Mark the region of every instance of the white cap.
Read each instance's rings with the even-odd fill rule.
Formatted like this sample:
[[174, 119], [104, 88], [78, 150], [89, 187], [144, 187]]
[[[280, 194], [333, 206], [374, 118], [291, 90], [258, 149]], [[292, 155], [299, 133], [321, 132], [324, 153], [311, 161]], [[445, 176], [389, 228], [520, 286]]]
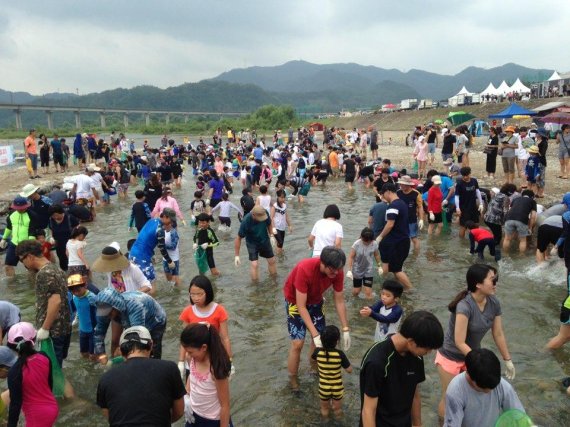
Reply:
[[115, 241], [108, 245], [109, 247], [113, 247], [115, 249], [120, 252], [120, 244], [117, 242]]

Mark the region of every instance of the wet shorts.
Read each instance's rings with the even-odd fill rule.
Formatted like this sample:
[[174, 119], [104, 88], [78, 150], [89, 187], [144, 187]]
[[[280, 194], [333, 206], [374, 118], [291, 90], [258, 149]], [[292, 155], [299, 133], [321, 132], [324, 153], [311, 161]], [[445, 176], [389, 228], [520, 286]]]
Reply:
[[[560, 237], [562, 233], [562, 229], [561, 228], [546, 224], [542, 224], [538, 229], [537, 242], [537, 250], [541, 252], [545, 252], [549, 244], [555, 244]], [[563, 246], [559, 248], [559, 254], [562, 252], [563, 255]]]
[[408, 256], [410, 248], [410, 239], [404, 239], [396, 243], [382, 241], [379, 248], [382, 262], [384, 264], [388, 264], [389, 272], [396, 273], [401, 272], [404, 262]]
[[156, 278], [154, 267], [152, 264], [151, 260], [142, 259], [134, 257], [133, 258], [129, 257], [129, 258], [133, 263], [139, 267], [146, 278], [151, 282], [153, 282]]
[[273, 250], [271, 244], [269, 240], [265, 241], [267, 242], [255, 244], [256, 243], [250, 243], [246, 241], [246, 245], [248, 252], [250, 262], [251, 261], [257, 261], [260, 256], [264, 258], [273, 258], [274, 256]]
[[[303, 186], [299, 191], [299, 195], [302, 196], [307, 196], [311, 188], [311, 184], [308, 182], [303, 185]], [[326, 178], [325, 179], [326, 181]]]
[[362, 287], [363, 286], [371, 288], [373, 284], [373, 277], [365, 277], [363, 278], [353, 278], [353, 287], [358, 288]]
[[435, 153], [436, 149], [435, 143], [428, 143], [428, 153], [433, 154]]
[[[431, 223], [438, 224], [442, 223], [442, 214], [441, 212], [439, 213], [434, 213], [434, 221], [428, 220], [430, 224]], [[429, 216], [428, 217], [429, 219]]]
[[[299, 313], [297, 305], [289, 302], [285, 300], [285, 307], [286, 311], [288, 332], [291, 340], [304, 340], [306, 333], [306, 326]], [[312, 323], [320, 334], [323, 332], [326, 326], [325, 317], [322, 310], [323, 302], [316, 304], [307, 304], [307, 309], [311, 318]]]
[[457, 375], [465, 371], [466, 371], [466, 366], [464, 361], [454, 361], [445, 357], [437, 350], [435, 360], [435, 365], [439, 365], [442, 369], [448, 373], [453, 375]]
[[413, 222], [415, 223], [409, 223], [409, 234], [410, 238], [417, 238], [419, 233], [419, 230], [417, 222]]
[[13, 267], [17, 266], [19, 262], [19, 258], [16, 254], [16, 246], [12, 242], [8, 242], [5, 253], [5, 265], [8, 266], [13, 266]]
[[507, 220], [504, 225], [504, 228], [506, 236], [510, 237], [516, 232], [520, 238], [530, 235], [528, 225], [520, 221], [514, 220]]
[[175, 267], [172, 269], [169, 268], [166, 260], [163, 260], [163, 270], [165, 274], [173, 275], [174, 276], [178, 276], [179, 274], [179, 261], [174, 261]]
[[475, 223], [479, 223], [480, 219], [479, 218], [479, 213], [477, 209], [474, 209], [470, 210], [461, 210], [461, 214], [459, 219], [460, 225], [460, 226], [465, 227], [465, 225], [468, 221], [472, 221]]

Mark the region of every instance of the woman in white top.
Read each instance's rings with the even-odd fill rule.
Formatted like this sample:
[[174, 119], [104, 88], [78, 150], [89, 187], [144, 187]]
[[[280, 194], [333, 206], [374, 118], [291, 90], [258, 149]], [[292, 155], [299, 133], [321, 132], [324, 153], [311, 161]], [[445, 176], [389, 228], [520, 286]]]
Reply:
[[68, 275], [79, 274], [85, 277], [89, 277], [89, 267], [84, 254], [84, 249], [86, 245], [85, 239], [88, 233], [87, 227], [82, 226], [77, 226], [71, 230], [70, 238], [66, 244], [66, 254], [68, 258]]
[[326, 207], [323, 215], [323, 219], [317, 221], [314, 226], [308, 239], [309, 248], [313, 249], [312, 257], [319, 257], [323, 248], [327, 246], [333, 246], [337, 248], [341, 248], [343, 233], [342, 225], [337, 221], [340, 220], [340, 211], [337, 205], [331, 204]]

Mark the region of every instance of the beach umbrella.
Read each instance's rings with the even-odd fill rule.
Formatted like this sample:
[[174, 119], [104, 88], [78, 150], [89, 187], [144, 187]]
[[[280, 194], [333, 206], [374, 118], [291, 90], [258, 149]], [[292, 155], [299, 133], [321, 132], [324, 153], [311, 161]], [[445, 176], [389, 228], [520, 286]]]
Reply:
[[456, 112], [450, 112], [447, 118], [447, 122], [448, 120], [453, 126], [458, 125], [474, 118], [477, 117], [469, 113], [467, 113], [463, 111], [458, 111]]
[[542, 117], [540, 117], [539, 120], [545, 123], [566, 124], [570, 124], [570, 113], [564, 112], [554, 112]]

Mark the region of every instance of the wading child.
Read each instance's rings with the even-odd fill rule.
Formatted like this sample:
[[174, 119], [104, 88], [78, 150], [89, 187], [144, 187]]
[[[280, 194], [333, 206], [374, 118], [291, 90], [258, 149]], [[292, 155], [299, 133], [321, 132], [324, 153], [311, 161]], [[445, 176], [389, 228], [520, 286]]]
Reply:
[[84, 250], [86, 246], [85, 239], [88, 233], [88, 231], [86, 227], [80, 225], [75, 227], [71, 232], [70, 238], [66, 245], [66, 254], [69, 260], [68, 265], [68, 275], [79, 274], [83, 276], [89, 276], [89, 266], [85, 257]]
[[277, 248], [276, 250], [277, 254], [282, 254], [283, 249], [286, 227], [291, 234], [292, 230], [291, 223], [287, 209], [287, 206], [285, 202], [286, 198], [286, 194], [284, 190], [276, 190], [277, 201], [271, 207], [270, 215], [272, 222], [272, 231], [275, 236]]
[[221, 426], [233, 426], [230, 415], [230, 398], [229, 379], [231, 367], [230, 359], [216, 329], [208, 323], [194, 323], [187, 326], [182, 332], [180, 341], [186, 352], [189, 362], [189, 374], [187, 384], [189, 395], [187, 407], [193, 415], [194, 421], [185, 425], [192, 427]]
[[360, 315], [364, 317], [370, 317], [377, 321], [374, 337], [375, 342], [383, 341], [390, 335], [398, 332], [403, 315], [403, 310], [398, 302], [403, 292], [403, 285], [396, 281], [392, 280], [385, 280], [382, 286], [381, 297], [379, 301], [372, 306], [364, 307], [360, 310]]
[[192, 225], [197, 225], [196, 218], [197, 216], [203, 213], [207, 213], [208, 208], [205, 201], [202, 199], [203, 195], [203, 191], [196, 191], [194, 194], [194, 199], [191, 203], [190, 209], [191, 209], [192, 221]]
[[353, 296], [358, 296], [363, 286], [366, 299], [371, 299], [373, 296], [372, 288], [374, 272], [374, 258], [379, 266], [378, 273], [382, 277], [382, 265], [377, 242], [374, 239], [373, 231], [366, 226], [361, 232], [360, 238], [352, 246], [348, 259], [347, 266], [348, 270], [346, 276], [348, 279], [352, 279], [353, 283]]
[[35, 237], [41, 245], [42, 247], [42, 253], [45, 258], [51, 262], [55, 262], [55, 257], [54, 253], [56, 249], [54, 245], [47, 240], [45, 230], [41, 229], [35, 231]]
[[271, 207], [271, 195], [267, 194], [268, 192], [268, 187], [265, 185], [261, 185], [259, 188], [261, 194], [257, 197], [256, 201], [256, 205], [262, 206], [268, 213]]
[[544, 179], [545, 169], [537, 146], [531, 146], [528, 150], [529, 157], [525, 167], [525, 171], [528, 188], [536, 194], [541, 194], [539, 189], [543, 189], [545, 180]]
[[87, 278], [78, 274], [73, 274], [68, 277], [67, 282], [68, 289], [73, 296], [73, 303], [76, 309], [79, 326], [79, 345], [82, 358], [91, 358], [94, 362], [98, 359], [94, 352], [94, 330], [97, 323], [96, 317], [97, 303], [97, 296], [87, 289]]
[[322, 417], [329, 417], [331, 404], [335, 416], [339, 418], [342, 414], [342, 401], [344, 394], [344, 385], [343, 385], [341, 368], [344, 368], [348, 373], [352, 373], [352, 366], [343, 351], [336, 349], [340, 338], [340, 333], [339, 328], [333, 325], [325, 326], [325, 328], [321, 335], [322, 347], [315, 349], [311, 357], [316, 361], [319, 377], [319, 387], [320, 409]]
[[131, 215], [129, 223], [129, 231], [131, 230], [134, 224], [138, 232], [140, 231], [149, 219], [151, 219], [151, 211], [149, 205], [145, 201], [145, 196], [144, 191], [140, 190], [135, 191], [135, 196], [137, 200], [132, 206]]
[[213, 208], [211, 212], [213, 214], [217, 211], [219, 211], [219, 216], [218, 218], [221, 224], [220, 227], [223, 225], [230, 231], [231, 224], [231, 220], [230, 215], [232, 209], [236, 210], [239, 214], [243, 216], [243, 212], [241, 208], [237, 207], [236, 205], [229, 201], [229, 196], [227, 192], [222, 195], [222, 201]]
[[167, 261], [163, 258], [163, 269], [167, 281], [177, 286], [180, 284], [179, 271], [180, 258], [179, 247], [179, 237], [176, 227], [175, 229], [171, 223], [167, 228], [165, 225], [165, 248], [169, 256], [174, 264], [174, 268], [170, 268]]
[[[493, 234], [489, 231], [483, 228], [479, 228], [479, 224], [472, 221], [467, 221], [466, 226], [469, 230], [470, 251], [471, 255], [477, 253], [480, 260], [484, 260], [484, 249], [488, 245], [490, 254], [494, 257], [496, 261], [500, 261], [500, 255], [497, 254], [495, 250], [495, 240]], [[477, 243], [477, 247], [475, 249], [475, 243]]]
[[[198, 225], [193, 240], [193, 249], [196, 251], [200, 250], [205, 251], [205, 255], [208, 267], [214, 276], [218, 276], [221, 272], [216, 268], [213, 253], [213, 248], [219, 245], [218, 239], [210, 225], [210, 221], [214, 219], [206, 213], [202, 213], [196, 217]], [[200, 271], [201, 275], [206, 271]]]
[[428, 201], [429, 222], [428, 229], [428, 235], [432, 234], [435, 226], [435, 234], [440, 235], [443, 225], [442, 215], [443, 207], [442, 209], [443, 195], [441, 188], [442, 181], [440, 175], [434, 175], [431, 179], [433, 185], [429, 188], [427, 201]]

